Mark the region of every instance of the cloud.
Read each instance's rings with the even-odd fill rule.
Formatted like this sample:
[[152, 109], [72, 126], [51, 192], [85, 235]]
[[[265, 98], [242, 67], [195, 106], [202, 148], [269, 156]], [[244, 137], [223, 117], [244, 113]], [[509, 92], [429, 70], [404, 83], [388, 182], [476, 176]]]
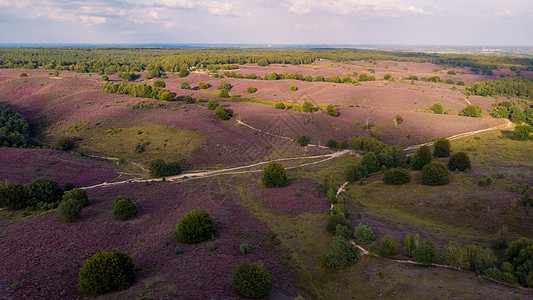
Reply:
[[346, 15], [369, 15], [367, 14], [393, 16], [395, 17], [405, 15], [432, 15], [432, 13], [411, 5], [404, 5], [398, 0], [315, 0], [286, 0], [288, 4], [288, 11], [297, 14], [309, 14], [313, 12], [322, 12], [331, 14]]
[[213, 15], [226, 16], [252, 16], [249, 12], [244, 11], [243, 7], [238, 3], [234, 1], [200, 1], [178, 0], [161, 0], [155, 4], [165, 7], [176, 9], [191, 9], [195, 8], [197, 12], [204, 13], [208, 13]]
[[177, 8], [186, 8], [191, 9], [189, 8], [193, 8], [197, 5], [192, 1], [186, 0], [162, 0], [158, 3], [161, 5], [166, 7]]

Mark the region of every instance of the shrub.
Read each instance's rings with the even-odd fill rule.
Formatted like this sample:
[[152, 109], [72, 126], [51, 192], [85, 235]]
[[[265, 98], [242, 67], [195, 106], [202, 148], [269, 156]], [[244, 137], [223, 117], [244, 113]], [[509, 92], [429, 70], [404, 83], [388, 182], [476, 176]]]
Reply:
[[176, 226], [176, 230], [174, 231], [174, 235], [180, 242], [192, 244], [193, 243], [198, 243], [212, 237], [216, 232], [213, 221], [207, 212], [199, 209], [195, 209], [182, 215], [178, 222]]
[[66, 192], [67, 192], [75, 188], [76, 188], [75, 184], [71, 182], [66, 182], [63, 187], [63, 191]]
[[165, 82], [160, 80], [156, 80], [154, 83], [154, 87], [163, 88], [167, 87], [166, 86], [166, 83]]
[[277, 187], [283, 187], [288, 184], [288, 180], [287, 175], [285, 169], [282, 164], [278, 163], [271, 163], [264, 169], [263, 169], [261, 177], [261, 181], [264, 187], [268, 188]]
[[448, 164], [448, 169], [452, 171], [453, 171], [457, 170], [462, 172], [471, 168], [471, 165], [469, 157], [467, 153], [463, 152], [459, 152], [450, 157]]
[[465, 248], [460, 244], [456, 242], [452, 241], [445, 245], [445, 255], [444, 259], [446, 264], [453, 267], [468, 270], [470, 266], [469, 256]]
[[253, 87], [248, 87], [247, 90], [248, 93], [251, 94], [255, 93], [257, 90], [257, 88]]
[[517, 125], [513, 131], [511, 135], [511, 138], [515, 140], [524, 141], [528, 140], [530, 136], [531, 133], [533, 133], [533, 127], [529, 125]]
[[22, 185], [8, 184], [10, 183], [3, 184], [0, 180], [0, 207], [6, 207], [9, 209], [21, 209], [31, 205], [27, 196], [27, 189]]
[[203, 82], [199, 82], [198, 85], [198, 89], [200, 89], [200, 90], [209, 88], [209, 85], [207, 83]]
[[387, 145], [380, 141], [374, 138], [370, 137], [353, 137], [349, 142], [349, 148], [353, 150], [360, 150], [364, 152], [369, 152], [371, 151], [377, 153], [381, 152], [381, 150], [385, 148]]
[[342, 236], [348, 240], [353, 236], [353, 234], [348, 226], [347, 226], [339, 224], [336, 226], [335, 235], [336, 236]]
[[386, 236], [381, 239], [380, 244], [378, 251], [378, 255], [381, 257], [387, 258], [393, 255], [397, 254], [398, 250], [397, 242], [394, 239], [391, 234], [387, 234]]
[[443, 114], [444, 110], [444, 108], [442, 104], [440, 103], [434, 103], [430, 108], [430, 112], [434, 113], [435, 114]]
[[481, 107], [475, 104], [469, 104], [461, 111], [459, 115], [461, 116], [476, 117], [482, 117], [482, 111]]
[[186, 82], [181, 82], [180, 86], [182, 90], [183, 89], [190, 90], [191, 88], [190, 84]]
[[344, 148], [344, 141], [338, 141], [334, 139], [329, 139], [326, 145], [329, 148], [333, 150], [339, 150]]
[[284, 103], [282, 102], [277, 102], [274, 107], [276, 108], [274, 109], [285, 109], [286, 107]]
[[391, 80], [389, 79], [393, 78], [392, 75], [388, 74], [386, 74], [383, 78], [383, 79], [387, 80]]
[[135, 204], [131, 202], [130, 198], [129, 198], [125, 196], [119, 196], [115, 198], [113, 205], [113, 217], [117, 220], [121, 221], [125, 221], [129, 219], [134, 217], [137, 213], [137, 208]]
[[225, 90], [230, 91], [232, 89], [232, 85], [230, 83], [226, 82], [221, 82], [218, 87], [219, 90]]
[[358, 243], [363, 244], [363, 245], [372, 243], [376, 238], [373, 233], [372, 229], [364, 224], [360, 224], [354, 228], [354, 236], [357, 242]]
[[269, 64], [269, 62], [265, 59], [259, 59], [257, 62], [258, 66], [268, 66]]
[[380, 165], [381, 166], [387, 169], [393, 167], [394, 163], [394, 159], [391, 154], [385, 152], [381, 152], [377, 154], [377, 158]]
[[397, 124], [401, 124], [403, 121], [403, 117], [399, 114], [398, 113], [395, 117], [396, 121]]
[[351, 244], [349, 240], [338, 234], [331, 243], [330, 249], [327, 253], [327, 267], [334, 267], [338, 266], [342, 268], [345, 268], [350, 265], [355, 263], [357, 259], [357, 251], [355, 247]]
[[422, 184], [431, 186], [444, 185], [449, 184], [449, 172], [446, 167], [442, 164], [436, 163], [430, 163], [422, 168], [421, 179]]
[[221, 106], [217, 106], [214, 111], [214, 114], [217, 119], [222, 120], [226, 120], [230, 119], [230, 115], [227, 109]]
[[451, 79], [447, 79], [445, 82], [445, 83], [450, 84], [454, 84], [454, 81]]
[[309, 138], [306, 136], [300, 136], [297, 140], [297, 142], [300, 146], [304, 147], [308, 145], [309, 141]]
[[209, 110], [214, 110], [219, 106], [219, 102], [215, 100], [209, 100], [207, 104], [208, 111]]
[[78, 201], [81, 205], [83, 207], [87, 206], [89, 203], [88, 197], [85, 191], [77, 188], [73, 188], [73, 189], [69, 191], [65, 194], [62, 197], [62, 201], [73, 200]]
[[298, 89], [298, 87], [293, 85], [291, 85], [290, 88], [291, 91], [297, 91]]
[[231, 279], [232, 287], [236, 292], [245, 297], [250, 298], [265, 298], [269, 297], [272, 289], [272, 280], [268, 271], [262, 263], [251, 263], [245, 260], [241, 262], [234, 272]]
[[188, 104], [192, 104], [196, 101], [195, 100], [192, 96], [188, 95], [185, 95], [183, 99], [184, 103]]
[[465, 85], [464, 81], [460, 81], [456, 82], [456, 85], [465, 86]]
[[449, 157], [451, 152], [451, 145], [449, 140], [444, 138], [443, 139], [439, 139], [435, 142], [434, 147], [433, 156], [438, 158], [439, 157]]
[[305, 101], [302, 105], [302, 111], [305, 112], [314, 112], [314, 105], [312, 103]]
[[81, 217], [82, 209], [82, 204], [78, 201], [74, 199], [69, 199], [65, 201], [61, 201], [57, 209], [58, 216], [61, 222], [64, 223], [70, 223], [74, 222], [80, 218]]
[[486, 176], [478, 181], [478, 186], [482, 187], [485, 186], [489, 185], [493, 183], [493, 181], [492, 177], [491, 177], [487, 175], [488, 176]]
[[356, 163], [358, 164], [352, 165], [347, 167], [345, 179], [351, 183], [355, 182], [367, 177], [368, 175], [368, 171], [366, 167], [360, 163]]
[[132, 258], [126, 253], [115, 250], [113, 251], [101, 251], [92, 256], [90, 259], [85, 260], [79, 274], [79, 287], [82, 292], [90, 294], [102, 293], [127, 289], [133, 282], [135, 274], [134, 266]]
[[413, 252], [413, 259], [417, 262], [426, 265], [430, 265], [439, 261], [439, 258], [436, 250], [434, 246], [431, 242], [425, 242], [418, 246]]
[[430, 163], [433, 159], [433, 154], [430, 147], [428, 146], [421, 146], [416, 152], [412, 159], [411, 164], [411, 169], [416, 170], [420, 170], [426, 165]]
[[101, 79], [104, 81], [109, 81], [109, 77], [105, 75], [102, 75]]
[[456, 71], [454, 70], [450, 70], [446, 72], [448, 73], [446, 74], [451, 75], [456, 75]]
[[409, 182], [410, 180], [410, 176], [408, 172], [405, 169], [401, 168], [394, 168], [385, 171], [382, 179], [384, 183], [391, 184], [404, 184]]
[[248, 244], [244, 243], [242, 243], [239, 248], [239, 250], [241, 254], [245, 255], [250, 253], [250, 248]]
[[170, 101], [174, 100], [174, 96], [171, 92], [167, 91], [166, 91], [162, 93], [161, 92], [160, 99], [161, 100], [166, 101]]
[[182, 170], [182, 169], [178, 162], [174, 162], [166, 164], [164, 160], [160, 159], [153, 159], [150, 163], [149, 169], [151, 177], [157, 177], [172, 176], [181, 174]]
[[368, 152], [363, 155], [363, 157], [361, 163], [368, 171], [369, 173], [373, 173], [379, 171], [380, 167], [380, 165], [376, 155], [374, 152]]
[[338, 116], [338, 112], [331, 103], [330, 105], [328, 105], [326, 109], [326, 113], [331, 116], [336, 117]]
[[404, 238], [404, 243], [403, 248], [404, 250], [404, 254], [409, 257], [412, 257], [414, 249], [416, 249], [415, 240], [414, 240], [412, 235], [410, 234], [406, 234]]
[[174, 252], [175, 255], [178, 255], [183, 253], [183, 250], [179, 247], [175, 247]]
[[517, 280], [515, 276], [514, 276], [509, 272], [507, 272], [501, 271], [496, 268], [492, 267], [484, 271], [485, 276], [501, 282], [504, 282], [510, 284], [516, 284]]
[[28, 206], [35, 206], [39, 202], [50, 203], [54, 203], [60, 201], [62, 197], [63, 193], [62, 189], [56, 181], [51, 180], [47, 178], [42, 177], [33, 181], [30, 184], [26, 185], [27, 201]]
[[358, 81], [375, 81], [375, 76], [372, 76], [365, 73], [361, 73], [358, 78]]
[[25, 73], [24, 72], [20, 73], [19, 77], [25, 77], [29, 76]]
[[337, 229], [337, 225], [345, 226], [349, 227], [350, 225], [346, 219], [345, 218], [345, 217], [339, 214], [331, 214], [327, 222], [326, 229], [330, 234], [335, 235], [336, 229]]
[[229, 95], [229, 91], [225, 89], [221, 89], [223, 90], [220, 90], [218, 96], [223, 98], [227, 98], [231, 97]]

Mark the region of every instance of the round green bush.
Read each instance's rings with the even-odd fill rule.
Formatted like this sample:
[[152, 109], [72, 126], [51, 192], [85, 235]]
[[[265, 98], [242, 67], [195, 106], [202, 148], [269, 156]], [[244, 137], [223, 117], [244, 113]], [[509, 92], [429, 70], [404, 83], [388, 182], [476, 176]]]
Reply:
[[359, 224], [359, 225], [355, 227], [354, 234], [355, 240], [356, 238], [357, 243], [363, 244], [369, 244], [375, 240], [376, 239], [371, 228], [363, 224]]
[[285, 109], [286, 107], [284, 103], [282, 102], [277, 102], [274, 107], [276, 108], [274, 109]]
[[469, 157], [467, 153], [463, 152], [458, 152], [451, 157], [448, 163], [448, 168], [452, 171], [453, 171], [457, 170], [462, 172], [471, 168], [471, 165]]
[[35, 206], [39, 202], [50, 203], [54, 203], [60, 201], [63, 195], [63, 191], [57, 182], [43, 177], [32, 181], [32, 183], [26, 185], [26, 189], [28, 201], [29, 206]]
[[411, 169], [416, 170], [420, 170], [426, 165], [430, 163], [433, 159], [433, 154], [430, 147], [428, 146], [421, 146], [416, 152], [412, 159], [411, 164]]
[[128, 288], [133, 282], [135, 274], [134, 265], [131, 257], [126, 253], [116, 250], [112, 251], [101, 251], [92, 256], [90, 259], [85, 260], [79, 274], [79, 289], [84, 293], [92, 294], [123, 290]]
[[166, 87], [166, 83], [165, 82], [160, 80], [156, 80], [154, 83], [154, 87], [162, 88]]
[[302, 105], [302, 111], [305, 112], [314, 112], [314, 105], [312, 103], [305, 101]]
[[224, 98], [228, 98], [230, 97], [229, 92], [229, 91], [225, 89], [221, 89], [223, 90], [220, 90], [218, 96]]
[[290, 88], [291, 91], [297, 91], [298, 89], [298, 87], [293, 85], [291, 85]]
[[66, 182], [63, 187], [63, 189], [65, 193], [72, 190], [72, 189], [76, 188], [75, 184], [71, 182]]
[[217, 106], [214, 110], [214, 114], [216, 118], [217, 118], [220, 120], [228, 120], [230, 117], [230, 115], [227, 109], [221, 106]]
[[368, 171], [368, 173], [373, 173], [379, 171], [380, 167], [380, 165], [376, 155], [374, 152], [368, 152], [363, 155], [363, 157], [361, 163]]
[[337, 214], [333, 213], [335, 214], [331, 214], [327, 221], [326, 230], [333, 235], [335, 235], [336, 231], [338, 225], [349, 227], [351, 226], [344, 216]]
[[419, 246], [413, 251], [413, 257], [414, 261], [421, 263], [425, 265], [430, 265], [439, 261], [439, 257], [437, 252], [435, 248], [432, 243], [424, 242], [426, 243], [423, 243]]
[[248, 93], [251, 94], [255, 93], [257, 90], [257, 88], [253, 87], [248, 87], [247, 90]]
[[232, 283], [232, 288], [241, 295], [248, 298], [265, 298], [269, 297], [272, 289], [272, 280], [268, 271], [262, 263], [251, 263], [248, 261], [242, 261], [233, 273], [231, 281]]
[[209, 214], [203, 210], [196, 209], [182, 215], [178, 222], [176, 226], [176, 230], [174, 231], [174, 235], [180, 242], [192, 244], [193, 243], [198, 243], [212, 237], [216, 232], [213, 221]]
[[404, 184], [409, 182], [410, 180], [410, 176], [406, 169], [400, 168], [394, 168], [392, 169], [386, 170], [384, 173], [383, 179], [382, 179], [384, 183], [391, 184]]
[[113, 207], [113, 215], [115, 219], [121, 221], [125, 221], [129, 219], [134, 217], [137, 213], [137, 208], [135, 204], [131, 202], [130, 198], [129, 198], [125, 196], [119, 196], [114, 200]]
[[434, 147], [433, 156], [438, 158], [439, 157], [449, 157], [451, 152], [451, 145], [449, 140], [447, 139], [439, 139], [435, 142]]
[[386, 235], [386, 236], [381, 239], [379, 248], [378, 249], [378, 255], [381, 257], [387, 258], [398, 253], [398, 248], [397, 243], [393, 237], [389, 234]]
[[174, 97], [172, 93], [168, 91], [164, 92], [160, 95], [160, 100], [169, 101], [175, 100], [174, 99]]
[[444, 110], [444, 108], [442, 104], [440, 103], [434, 103], [430, 108], [430, 112], [434, 113], [435, 114], [443, 114]]
[[80, 218], [81, 217], [82, 209], [82, 204], [77, 200], [73, 199], [69, 199], [65, 201], [61, 201], [57, 209], [58, 215], [59, 218], [62, 223], [70, 223], [74, 222]]
[[198, 87], [200, 90], [209, 88], [209, 85], [207, 83], [203, 82], [199, 82], [198, 85]]
[[89, 204], [89, 202], [88, 197], [85, 191], [77, 188], [74, 188], [62, 196], [62, 201], [64, 201], [72, 199], [79, 202], [83, 208]]
[[421, 178], [422, 184], [432, 186], [445, 185], [449, 183], [449, 172], [446, 167], [442, 164], [436, 163], [431, 163], [424, 166], [421, 173]]
[[300, 146], [304, 147], [308, 145], [309, 141], [309, 138], [306, 136], [300, 136], [297, 140], [297, 142]]
[[288, 178], [285, 169], [282, 164], [278, 163], [271, 163], [264, 169], [263, 169], [261, 177], [261, 181], [264, 187], [270, 188], [275, 187], [285, 187], [288, 183]]
[[240, 253], [244, 255], [250, 253], [250, 248], [248, 244], [244, 243], [242, 243], [239, 248]]
[[219, 102], [215, 100], [212, 100], [212, 99], [208, 101], [207, 106], [208, 110], [214, 110], [219, 106]]

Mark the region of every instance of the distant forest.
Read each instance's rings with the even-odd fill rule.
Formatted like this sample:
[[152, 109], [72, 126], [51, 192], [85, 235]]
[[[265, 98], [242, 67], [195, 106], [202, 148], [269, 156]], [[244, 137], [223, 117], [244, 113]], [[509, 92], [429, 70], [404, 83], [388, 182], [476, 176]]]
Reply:
[[41, 67], [47, 69], [67, 70], [82, 73], [93, 72], [103, 74], [110, 74], [120, 72], [135, 72], [148, 71], [158, 75], [164, 72], [178, 72], [183, 68], [193, 67], [212, 70], [225, 69], [237, 69], [239, 65], [250, 63], [257, 63], [262, 66], [274, 63], [299, 65], [311, 63], [318, 59], [328, 59], [336, 62], [362, 60], [370, 61], [385, 60], [412, 62], [427, 62], [458, 67], [468, 67], [480, 70], [484, 73], [501, 68], [510, 68], [517, 71], [524, 70], [533, 71], [533, 59], [520, 57], [455, 54], [419, 53], [341, 49], [245, 49], [223, 48], [193, 49], [128, 48], [104, 48], [98, 49], [76, 48], [0, 48], [0, 68], [16, 68], [33, 69]]

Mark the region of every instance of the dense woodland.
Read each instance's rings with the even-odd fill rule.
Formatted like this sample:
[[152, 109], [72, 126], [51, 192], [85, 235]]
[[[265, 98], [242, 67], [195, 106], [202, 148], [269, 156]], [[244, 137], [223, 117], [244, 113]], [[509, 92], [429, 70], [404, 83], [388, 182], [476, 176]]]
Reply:
[[23, 116], [19, 113], [12, 109], [6, 107], [0, 104], [0, 147], [28, 147], [30, 144], [31, 132], [31, 128], [29, 124]]
[[146, 71], [152, 71], [156, 74], [163, 72], [179, 72], [181, 68], [186, 67], [206, 68], [211, 70], [222, 69], [236, 69], [240, 64], [251, 63], [256, 63], [263, 66], [273, 63], [290, 64], [308, 64], [313, 62], [317, 59], [329, 59], [334, 61], [373, 60], [386, 60], [416, 62], [430, 62], [438, 64], [473, 68], [484, 73], [488, 73], [492, 70], [502, 68], [510, 68], [514, 70], [533, 70], [533, 59], [520, 57], [453, 54], [422, 53], [360, 50], [344, 49], [322, 49], [318, 50], [306, 49], [240, 49], [228, 48], [206, 49], [112, 48], [92, 49], [66, 48], [1, 48], [0, 53], [0, 68], [24, 68], [31, 69], [41, 67], [48, 69], [68, 70], [82, 73], [93, 72], [104, 74], [119, 72]]

